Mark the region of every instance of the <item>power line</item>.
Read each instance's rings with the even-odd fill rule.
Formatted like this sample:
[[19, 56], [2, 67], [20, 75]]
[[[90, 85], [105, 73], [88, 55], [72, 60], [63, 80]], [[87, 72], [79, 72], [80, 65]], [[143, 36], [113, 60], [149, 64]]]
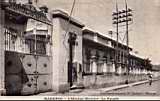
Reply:
[[[69, 52], [68, 49], [67, 44], [66, 46], [67, 41], [66, 43], [67, 37], [67, 35], [70, 29], [70, 23], [72, 14], [76, 3], [76, 0], [74, 0], [72, 6], [69, 16], [67, 23], [67, 27], [66, 31], [64, 35], [63, 44], [67, 52]], [[67, 57], [69, 57], [69, 54], [65, 54], [68, 56], [63, 59], [65, 60], [63, 61], [68, 62], [68, 61]], [[62, 65], [65, 66], [65, 64]]]
[[117, 62], [118, 58], [117, 60], [119, 48], [118, 46], [119, 32], [119, 27], [121, 27], [120, 23], [121, 24], [125, 23], [126, 28], [126, 32], [123, 40], [121, 41], [124, 41], [126, 35], [127, 41], [126, 39], [127, 47], [127, 65], [126, 63], [127, 67], [127, 75], [129, 72], [129, 41], [128, 30], [129, 22], [133, 22], [132, 19], [132, 13], [131, 13], [132, 11], [133, 10], [127, 7], [127, 3], [126, 0], [125, 1], [125, 9], [123, 10], [119, 10], [118, 7], [117, 0], [116, 3], [116, 12], [113, 12], [112, 17], [113, 15], [113, 25], [116, 25], [116, 31], [117, 35], [116, 48], [115, 63], [116, 69], [117, 67]]
[[66, 37], [70, 28], [70, 23], [72, 14], [76, 3], [76, 0], [74, 0], [72, 6], [69, 16], [69, 19], [68, 20], [66, 34], [65, 32], [63, 43], [67, 51], [67, 46], [65, 44]]

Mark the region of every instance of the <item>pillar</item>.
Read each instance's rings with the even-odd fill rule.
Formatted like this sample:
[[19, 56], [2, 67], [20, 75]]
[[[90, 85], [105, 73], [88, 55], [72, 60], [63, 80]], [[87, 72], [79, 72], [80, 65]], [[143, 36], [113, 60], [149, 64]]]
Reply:
[[137, 73], [138, 75], [139, 73], [139, 68], [136, 69]]
[[111, 68], [111, 72], [114, 73], [115, 73], [116, 69], [115, 71], [115, 63], [113, 63]]
[[118, 64], [117, 73], [120, 74], [122, 73], [122, 69], [121, 64]]
[[95, 85], [97, 81], [97, 57], [94, 55], [92, 55], [91, 58], [91, 65], [92, 73], [93, 79], [92, 77], [93, 81], [92, 84]]
[[[52, 90], [56, 91], [57, 92], [62, 92], [69, 91], [73, 83], [73, 72], [72, 74], [73, 68], [73, 64], [71, 64], [70, 59], [73, 62], [77, 62], [79, 66], [76, 67], [78, 68], [82, 67], [82, 33], [82, 28], [85, 26], [78, 21], [72, 18], [70, 19], [70, 23], [68, 26], [68, 21], [69, 17], [68, 14], [60, 10], [53, 10], [51, 13], [53, 27], [52, 34], [52, 45], [51, 49], [52, 55], [52, 72], [53, 70], [52, 79]], [[70, 55], [74, 50], [71, 51], [71, 47], [68, 46], [70, 46], [69, 41], [70, 36], [69, 36], [71, 33], [76, 35], [77, 36], [75, 40], [76, 40], [77, 44], [75, 53], [74, 55], [75, 57], [72, 56], [72, 59], [71, 59]], [[81, 69], [80, 71], [82, 72], [82, 68]], [[80, 73], [79, 75], [81, 75]]]
[[142, 73], [141, 72], [141, 69], [139, 67], [138, 69], [138, 74]]
[[142, 74], [146, 74], [144, 72], [144, 69], [142, 69]]
[[141, 74], [141, 69], [139, 68], [138, 70], [138, 74]]
[[105, 58], [103, 58], [103, 72], [105, 75], [108, 71], [107, 70], [107, 59]]
[[137, 74], [137, 70], [135, 66], [134, 70], [134, 74]]
[[133, 70], [133, 74], [135, 74], [135, 69], [134, 66], [132, 72]]
[[92, 55], [94, 56], [91, 56], [92, 66], [91, 64], [92, 68], [92, 73], [95, 74], [97, 73], [97, 65], [96, 60], [96, 56]]
[[136, 68], [136, 74], [138, 74], [138, 68]]
[[130, 70], [131, 74], [134, 74], [134, 68], [131, 68], [131, 72]]
[[[65, 47], [62, 46], [62, 40], [63, 40], [65, 39], [61, 39], [61, 35], [62, 36], [59, 31], [60, 31], [59, 21], [59, 19], [54, 19], [53, 24], [57, 26], [53, 26], [52, 43], [51, 52], [52, 50], [52, 72], [53, 70], [52, 79], [52, 90], [58, 92], [64, 92], [69, 90], [68, 75], [68, 69], [67, 65], [68, 67], [67, 61], [68, 63], [68, 58], [66, 58], [67, 54], [67, 50], [66, 49], [61, 49]], [[57, 30], [58, 28], [59, 30]], [[61, 51], [63, 50], [63, 52]]]
[[107, 65], [107, 73], [111, 73], [112, 71], [112, 67], [113, 69], [112, 65], [113, 65], [110, 59], [111, 55], [110, 57], [111, 54], [109, 53], [109, 49], [107, 52], [107, 61], [106, 59]]
[[112, 71], [112, 67], [113, 67], [111, 62], [107, 62], [106, 65], [107, 63], [107, 73], [111, 73]]
[[5, 60], [5, 56], [4, 41], [4, 27], [5, 21], [4, 23], [5, 19], [5, 16], [4, 18], [5, 14], [5, 12], [6, 11], [2, 10], [1, 5], [0, 3], [0, 66], [1, 64], [0, 69], [0, 92], [1, 96], [3, 93], [4, 95], [6, 90], [5, 89], [5, 65], [4, 60], [5, 62], [4, 58]]
[[147, 70], [145, 68], [145, 74], [147, 74]]

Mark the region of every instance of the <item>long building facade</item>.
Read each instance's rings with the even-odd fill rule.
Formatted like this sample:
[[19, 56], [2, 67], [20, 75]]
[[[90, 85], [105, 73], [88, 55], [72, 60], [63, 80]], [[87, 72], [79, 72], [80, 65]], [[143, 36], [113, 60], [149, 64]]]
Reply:
[[[117, 69], [115, 66], [115, 58], [117, 50], [116, 47], [116, 41], [104, 35], [93, 31], [94, 30], [84, 29], [83, 32], [83, 59], [84, 63], [83, 63], [85, 70], [86, 73], [110, 73], [125, 74], [127, 73], [127, 69], [128, 67], [129, 68], [129, 72], [132, 73], [137, 74], [137, 70], [141, 75], [142, 71], [143, 73], [147, 73], [148, 70], [151, 70], [151, 66], [150, 62], [152, 62], [146, 58], [146, 59], [137, 55], [132, 52], [132, 48], [129, 48], [130, 53], [129, 60], [129, 65], [127, 68], [127, 60], [128, 60], [127, 53], [127, 46], [119, 42], [118, 49]], [[90, 67], [93, 67], [93, 65], [95, 66], [94, 69]]]
[[[0, 65], [1, 63], [0, 72], [0, 88], [1, 94], [10, 95], [27, 95], [50, 91], [61, 92], [69, 91], [71, 89], [81, 88], [98, 87], [107, 87], [116, 85], [123, 84], [128, 80], [128, 83], [147, 79], [147, 73], [158, 73], [158, 71], [153, 71], [151, 62], [149, 59], [143, 58], [137, 55], [132, 52], [133, 48], [129, 47], [129, 65], [127, 65], [127, 51], [128, 47], [126, 45], [119, 42], [118, 45], [118, 55], [116, 55], [117, 50], [116, 45], [116, 40], [113, 39], [106, 35], [107, 33], [102, 34], [93, 30], [85, 28], [85, 25], [73, 18], [70, 18], [68, 14], [60, 10], [54, 10], [48, 13], [46, 7], [42, 7], [38, 8], [34, 6], [31, 2], [23, 4], [18, 3], [13, 0], [12, 2], [0, 2], [0, 47]], [[117, 59], [116, 61], [115, 56]]]

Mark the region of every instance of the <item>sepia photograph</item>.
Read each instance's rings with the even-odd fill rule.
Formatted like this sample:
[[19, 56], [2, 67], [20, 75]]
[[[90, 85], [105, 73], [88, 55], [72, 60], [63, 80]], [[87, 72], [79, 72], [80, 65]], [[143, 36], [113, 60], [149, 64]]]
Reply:
[[150, 100], [160, 100], [160, 18], [160, 0], [0, 0], [0, 100], [10, 99], [11, 100], [29, 100], [33, 99], [50, 100]]

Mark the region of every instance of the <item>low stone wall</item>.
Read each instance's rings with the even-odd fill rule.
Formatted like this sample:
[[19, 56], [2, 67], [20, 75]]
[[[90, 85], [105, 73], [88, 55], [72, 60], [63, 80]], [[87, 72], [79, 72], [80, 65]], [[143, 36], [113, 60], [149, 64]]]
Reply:
[[142, 74], [138, 75], [133, 74], [125, 75], [119, 75], [111, 74], [108, 74], [104, 75], [89, 75], [83, 76], [83, 84], [85, 87], [86, 88], [96, 88], [105, 87], [109, 87], [117, 85], [125, 84], [125, 83], [128, 78], [129, 83], [137, 82], [138, 81], [147, 80], [148, 76], [147, 78], [147, 75]]

